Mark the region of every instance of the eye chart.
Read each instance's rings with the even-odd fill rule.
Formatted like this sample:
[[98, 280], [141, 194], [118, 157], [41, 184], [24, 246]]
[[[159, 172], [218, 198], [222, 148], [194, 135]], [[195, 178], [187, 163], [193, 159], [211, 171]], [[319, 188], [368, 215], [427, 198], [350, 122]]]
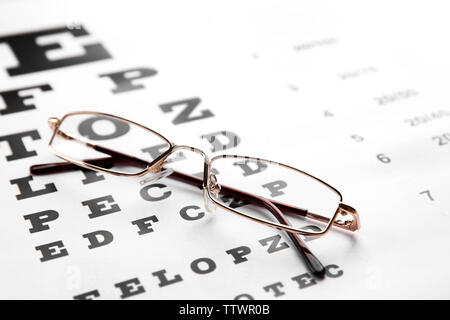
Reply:
[[[356, 1], [301, 3], [297, 1], [212, 2], [86, 1], [3, 1], [0, 5], [0, 163], [1, 219], [0, 266], [1, 298], [86, 299], [178, 299], [450, 298], [450, 259], [447, 248], [450, 238], [450, 101], [447, 88], [450, 77], [447, 6], [446, 2], [380, 2], [369, 4]], [[46, 148], [51, 134], [46, 119], [82, 109], [121, 115], [158, 131], [175, 143], [196, 146], [212, 156], [223, 153], [256, 156], [289, 164], [323, 179], [343, 193], [344, 202], [359, 210], [362, 228], [354, 233], [334, 229], [321, 239], [307, 239], [307, 244], [327, 268], [323, 280], [314, 278], [284, 232], [245, 220], [220, 209], [207, 213], [201, 191], [166, 178], [143, 186], [137, 180], [80, 170], [55, 175], [31, 176], [30, 165], [60, 161]], [[184, 168], [190, 174], [202, 173], [201, 159], [197, 165]], [[156, 146], [142, 144], [145, 152], [154, 153]]]

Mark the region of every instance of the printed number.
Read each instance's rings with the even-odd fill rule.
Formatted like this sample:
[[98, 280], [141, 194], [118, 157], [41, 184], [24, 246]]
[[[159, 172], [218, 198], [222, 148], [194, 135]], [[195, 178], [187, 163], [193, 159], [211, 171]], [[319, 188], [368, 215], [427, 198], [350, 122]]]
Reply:
[[394, 93], [377, 97], [373, 98], [379, 105], [383, 105], [397, 101], [403, 99], [405, 99], [418, 95], [418, 91], [408, 89], [408, 90], [399, 91]]
[[385, 155], [383, 154], [378, 154], [377, 157], [377, 159], [384, 163], [390, 163], [391, 161], [391, 159]]
[[351, 135], [351, 138], [358, 142], [360, 142], [364, 141], [364, 138], [363, 137], [356, 134], [352, 134], [354, 135]]
[[425, 115], [417, 116], [409, 119], [403, 120], [411, 126], [416, 126], [427, 123], [434, 120], [450, 116], [450, 111], [448, 110], [439, 110]]
[[426, 194], [431, 201], [434, 201], [434, 199], [431, 194], [429, 190], [426, 190], [419, 193], [420, 194]]
[[441, 146], [445, 145], [450, 144], [450, 133], [445, 133], [439, 136], [436, 136], [432, 137], [432, 140], [436, 140], [438, 141], [438, 145]]

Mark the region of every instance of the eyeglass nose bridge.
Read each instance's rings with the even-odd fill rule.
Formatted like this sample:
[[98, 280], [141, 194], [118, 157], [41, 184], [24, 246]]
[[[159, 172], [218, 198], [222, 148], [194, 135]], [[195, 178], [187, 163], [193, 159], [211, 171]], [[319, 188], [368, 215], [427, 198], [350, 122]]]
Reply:
[[217, 178], [214, 173], [210, 173], [208, 178], [208, 182], [206, 188], [204, 187], [203, 189], [203, 193], [204, 197], [205, 207], [208, 212], [213, 212], [217, 209], [217, 205], [211, 200], [211, 193], [217, 198], [218, 198], [218, 194], [220, 191], [221, 186], [217, 183]]
[[193, 152], [199, 154], [203, 159], [204, 164], [203, 173], [203, 179], [201, 187], [203, 191], [204, 204], [207, 212], [214, 212], [217, 208], [217, 206], [212, 199], [210, 192], [216, 192], [212, 190], [211, 191], [210, 186], [212, 180], [214, 188], [216, 188], [217, 180], [214, 174], [210, 172], [210, 162], [208, 156], [201, 150], [197, 148], [191, 146], [181, 145], [177, 145], [174, 143], [172, 143], [172, 147], [168, 151], [164, 158], [166, 158], [170, 155], [180, 150], [184, 150]]
[[216, 198], [218, 197], [218, 193], [219, 193], [221, 189], [221, 185], [217, 182], [217, 178], [215, 174], [211, 173], [209, 176], [209, 183], [208, 188], [210, 192], [214, 194]]

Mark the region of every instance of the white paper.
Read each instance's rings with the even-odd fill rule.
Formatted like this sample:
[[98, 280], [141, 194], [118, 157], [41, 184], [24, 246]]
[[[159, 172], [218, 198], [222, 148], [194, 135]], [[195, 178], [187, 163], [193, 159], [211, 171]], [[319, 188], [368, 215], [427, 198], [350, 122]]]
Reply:
[[[33, 110], [0, 115], [0, 137], [37, 129], [40, 138], [23, 140], [27, 149], [38, 154], [17, 160], [6, 161], [11, 151], [6, 141], [0, 141], [1, 224], [0, 261], [1, 298], [68, 299], [97, 289], [99, 299], [121, 299], [122, 291], [116, 284], [136, 278], [139, 283], [134, 289], [143, 292], [128, 299], [229, 299], [250, 297], [257, 299], [450, 298], [450, 259], [448, 255], [450, 203], [450, 109], [447, 84], [450, 75], [447, 8], [446, 2], [379, 1], [371, 4], [354, 1], [334, 2], [262, 1], [231, 2], [191, 1], [164, 2], [136, 1], [3, 1], [0, 6], [0, 37], [58, 27], [85, 28], [90, 35], [76, 39], [67, 33], [41, 38], [39, 46], [58, 41], [64, 48], [48, 51], [48, 59], [62, 59], [83, 54], [80, 44], [101, 43], [113, 58], [11, 77], [6, 70], [21, 65], [7, 44], [0, 42], [0, 92], [49, 83], [52, 90], [31, 89]], [[241, 218], [220, 210], [207, 214], [201, 192], [168, 179], [160, 180], [171, 194], [166, 200], [150, 202], [141, 198], [139, 180], [104, 175], [104, 180], [84, 185], [81, 171], [37, 177], [30, 183], [36, 190], [52, 182], [58, 191], [17, 201], [19, 189], [9, 181], [28, 176], [30, 165], [59, 161], [47, 148], [50, 132], [46, 119], [77, 110], [101, 111], [130, 118], [156, 130], [178, 144], [200, 147], [214, 157], [210, 143], [200, 136], [224, 130], [234, 132], [241, 138], [240, 144], [224, 153], [258, 156], [289, 164], [323, 179], [341, 191], [345, 202], [359, 210], [362, 228], [354, 233], [336, 230], [307, 244], [326, 266], [333, 266], [325, 280], [309, 280], [307, 267], [283, 232]], [[146, 88], [115, 94], [112, 80], [98, 75], [141, 67], [158, 70], [156, 76], [135, 80]], [[160, 105], [192, 98], [202, 99], [192, 115], [208, 109], [215, 116], [176, 125], [171, 123], [182, 108], [164, 113]], [[89, 220], [89, 209], [80, 202], [111, 194], [122, 211]], [[58, 211], [58, 219], [48, 222], [50, 229], [30, 234], [31, 223], [23, 216], [46, 210]], [[37, 246], [61, 240], [69, 255], [41, 263]], [[83, 234], [103, 229], [114, 235], [112, 243], [92, 250]], [[280, 234], [289, 247], [269, 254], [259, 240]], [[141, 236], [132, 221], [152, 215], [158, 217], [152, 232]], [[181, 218], [179, 211], [189, 205], [197, 205], [206, 213], [201, 219], [190, 221]], [[191, 264], [202, 257], [214, 262], [215, 270], [205, 274], [194, 273]], [[242, 246], [251, 248], [246, 261], [236, 264], [226, 251]], [[168, 279], [183, 279], [162, 287], [154, 273], [164, 269]], [[202, 171], [200, 157], [198, 168], [185, 168], [193, 174]], [[0, 110], [6, 107], [0, 98]]]

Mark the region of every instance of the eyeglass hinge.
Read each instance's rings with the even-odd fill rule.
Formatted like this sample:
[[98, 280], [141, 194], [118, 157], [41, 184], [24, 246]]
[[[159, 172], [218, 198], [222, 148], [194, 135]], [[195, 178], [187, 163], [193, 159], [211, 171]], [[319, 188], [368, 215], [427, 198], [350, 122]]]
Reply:
[[351, 231], [355, 231], [360, 229], [360, 220], [358, 212], [352, 207], [348, 205], [341, 203], [339, 206], [338, 213], [343, 216], [345, 216], [349, 214], [352, 216], [352, 220], [337, 220], [334, 222], [338, 227], [346, 229]]
[[48, 120], [48, 124], [51, 129], [53, 129], [59, 124], [60, 120], [58, 118], [54, 117], [50, 117]]

